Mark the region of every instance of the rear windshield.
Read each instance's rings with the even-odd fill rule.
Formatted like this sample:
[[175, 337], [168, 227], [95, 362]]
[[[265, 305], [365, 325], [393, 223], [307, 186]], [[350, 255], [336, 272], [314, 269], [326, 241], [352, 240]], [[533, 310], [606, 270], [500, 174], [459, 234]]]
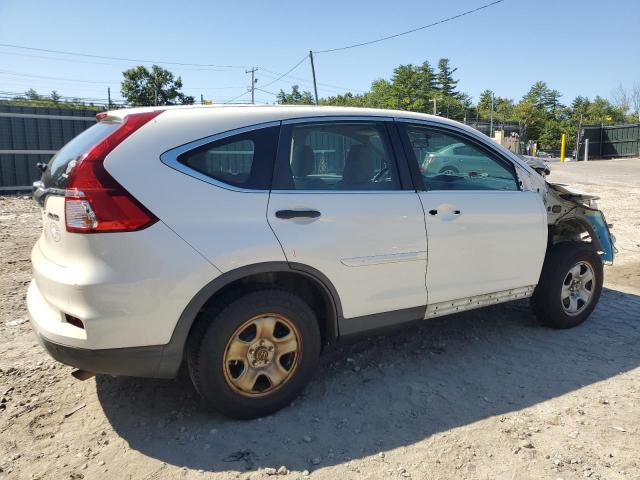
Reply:
[[107, 137], [121, 125], [119, 123], [107, 122], [99, 122], [81, 133], [69, 142], [49, 161], [48, 166], [42, 176], [42, 180], [44, 188], [56, 188], [65, 189], [67, 185], [68, 174], [69, 174], [81, 156], [85, 154], [89, 149]]

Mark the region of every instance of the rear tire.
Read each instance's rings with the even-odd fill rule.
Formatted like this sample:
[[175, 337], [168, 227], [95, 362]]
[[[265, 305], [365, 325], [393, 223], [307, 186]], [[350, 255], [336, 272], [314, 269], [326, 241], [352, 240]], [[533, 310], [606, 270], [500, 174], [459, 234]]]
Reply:
[[584, 322], [593, 311], [600, 297], [603, 284], [603, 266], [599, 254], [590, 244], [583, 242], [565, 242], [550, 247], [545, 259], [539, 283], [536, 288], [531, 299], [531, 304], [536, 316], [540, 322], [552, 328], [565, 329], [574, 327]]
[[246, 293], [228, 302], [224, 307], [203, 312], [199, 322], [199, 328], [194, 329], [187, 354], [190, 374], [195, 387], [207, 404], [223, 414], [234, 418], [247, 419], [270, 414], [290, 404], [299, 394], [309, 381], [316, 366], [320, 351], [320, 332], [315, 314], [303, 300], [289, 291], [275, 288], [267, 288]]

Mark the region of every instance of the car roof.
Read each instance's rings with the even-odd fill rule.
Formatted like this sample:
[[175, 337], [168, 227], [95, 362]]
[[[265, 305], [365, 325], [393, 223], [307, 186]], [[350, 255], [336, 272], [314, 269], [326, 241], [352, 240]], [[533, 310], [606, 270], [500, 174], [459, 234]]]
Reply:
[[460, 126], [461, 123], [441, 117], [422, 113], [401, 110], [351, 107], [323, 106], [295, 105], [278, 105], [226, 104], [216, 105], [185, 105], [142, 107], [128, 108], [108, 111], [108, 116], [118, 117], [122, 118], [128, 114], [152, 111], [156, 110], [177, 111], [185, 113], [190, 110], [206, 111], [215, 116], [227, 112], [236, 112], [241, 111], [245, 114], [250, 115], [252, 110], [258, 111], [262, 114], [269, 111], [273, 112], [275, 118], [280, 120], [289, 118], [339, 116], [367, 116], [401, 118], [421, 120], [428, 120], [432, 122]]

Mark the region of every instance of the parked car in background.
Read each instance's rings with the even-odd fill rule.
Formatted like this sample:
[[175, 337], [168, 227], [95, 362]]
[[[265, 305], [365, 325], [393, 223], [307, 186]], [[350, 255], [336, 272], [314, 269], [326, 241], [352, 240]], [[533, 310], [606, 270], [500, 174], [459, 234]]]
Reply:
[[339, 339], [508, 301], [530, 298], [537, 318], [548, 327], [569, 328], [584, 322], [597, 304], [603, 284], [603, 261], [613, 261], [613, 239], [593, 196], [548, 183], [523, 160], [475, 130], [456, 122], [419, 113], [353, 108], [272, 106], [182, 106], [115, 110], [97, 115], [98, 123], [72, 140], [51, 159], [33, 192], [42, 209], [43, 231], [32, 252], [33, 278], [26, 297], [32, 326], [42, 344], [55, 359], [90, 373], [172, 378], [185, 362], [195, 387], [206, 402], [228, 416], [247, 418], [268, 414], [290, 404], [309, 381], [323, 347]]
[[[444, 175], [449, 176], [467, 176], [472, 177], [483, 176], [487, 177], [491, 176], [496, 177], [501, 173], [492, 166], [484, 161], [482, 152], [468, 145], [452, 140], [453, 143], [441, 148], [435, 152], [427, 154], [421, 163], [420, 169], [423, 174], [430, 176]], [[549, 167], [541, 158], [518, 154], [528, 165], [541, 175], [545, 176], [550, 173]]]

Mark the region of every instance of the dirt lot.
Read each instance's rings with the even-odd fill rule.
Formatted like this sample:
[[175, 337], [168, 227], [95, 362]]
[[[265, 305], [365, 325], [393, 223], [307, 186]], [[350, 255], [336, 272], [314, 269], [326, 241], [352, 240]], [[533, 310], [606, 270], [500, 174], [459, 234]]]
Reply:
[[303, 396], [290, 407], [265, 419], [237, 423], [203, 410], [184, 373], [174, 382], [101, 376], [80, 383], [69, 375], [71, 368], [54, 363], [37, 344], [26, 321], [24, 298], [30, 276], [29, 251], [41, 229], [38, 210], [28, 198], [0, 196], [0, 478], [247, 479], [266, 478], [282, 465], [291, 471], [284, 478], [340, 479], [356, 478], [493, 479], [640, 479], [640, 217], [640, 159], [555, 165], [550, 179], [572, 183], [603, 196], [600, 203], [618, 238], [619, 255], [615, 266], [606, 268], [606, 287], [598, 307], [588, 322], [572, 331], [555, 331], [539, 326], [524, 301], [432, 321], [400, 333], [331, 348], [323, 358], [317, 374]]

